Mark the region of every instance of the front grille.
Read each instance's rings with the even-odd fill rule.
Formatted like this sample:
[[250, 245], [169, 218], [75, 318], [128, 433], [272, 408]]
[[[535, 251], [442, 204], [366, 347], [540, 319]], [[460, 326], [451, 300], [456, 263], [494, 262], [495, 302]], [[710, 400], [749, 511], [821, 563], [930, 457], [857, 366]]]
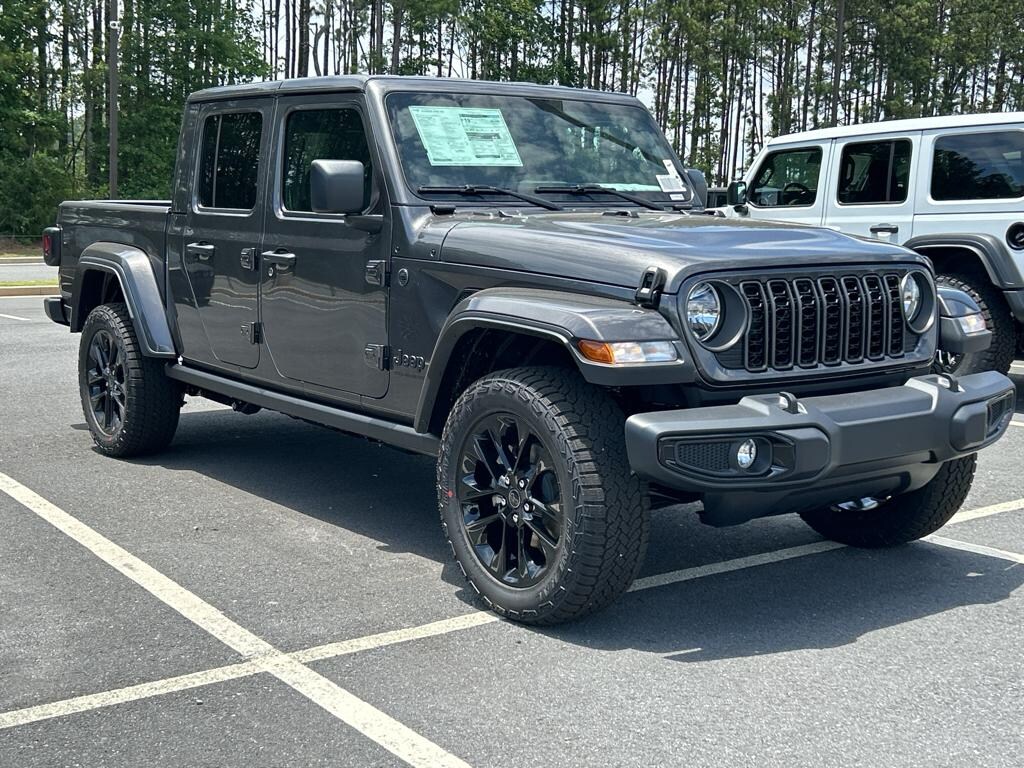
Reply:
[[[903, 319], [899, 286], [902, 274], [894, 272], [815, 277], [811, 276], [741, 280], [737, 286], [748, 311], [749, 323], [741, 342], [742, 362], [737, 366], [752, 372], [771, 370], [778, 371], [900, 358], [904, 355], [907, 330]], [[740, 363], [736, 356], [727, 355], [724, 364], [729, 360]]]

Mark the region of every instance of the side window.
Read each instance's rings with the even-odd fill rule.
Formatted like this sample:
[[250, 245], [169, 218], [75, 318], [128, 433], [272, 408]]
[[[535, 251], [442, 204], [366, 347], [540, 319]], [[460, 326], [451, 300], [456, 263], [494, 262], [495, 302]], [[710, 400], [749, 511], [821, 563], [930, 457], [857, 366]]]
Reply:
[[837, 200], [842, 204], [902, 203], [907, 199], [912, 142], [905, 139], [845, 144], [841, 156]]
[[364, 166], [364, 208], [370, 207], [373, 177], [370, 152], [360, 115], [355, 109], [347, 108], [317, 110], [299, 110], [288, 115], [285, 130], [284, 165], [282, 181], [282, 197], [285, 210], [311, 213], [310, 172], [313, 161], [320, 159], [360, 161]]
[[793, 150], [785, 150], [771, 153], [765, 158], [754, 179], [751, 189], [750, 202], [757, 207], [812, 206], [816, 199], [822, 159], [822, 150], [818, 147], [809, 147]]
[[1024, 197], [1024, 131], [1011, 130], [941, 136], [936, 139], [934, 148], [931, 195], [934, 200], [1010, 199]]
[[262, 126], [262, 116], [258, 111], [209, 115], [203, 125], [198, 191], [199, 204], [203, 207], [248, 210], [254, 207], [257, 195], [258, 172]]

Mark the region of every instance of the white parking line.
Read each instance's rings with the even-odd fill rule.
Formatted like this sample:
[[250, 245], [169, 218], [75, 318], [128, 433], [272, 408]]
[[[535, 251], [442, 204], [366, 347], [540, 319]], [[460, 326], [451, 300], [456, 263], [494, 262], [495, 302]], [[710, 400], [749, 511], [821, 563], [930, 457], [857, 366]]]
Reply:
[[87, 695], [12, 711], [0, 713], [0, 730], [16, 726], [152, 697], [246, 677], [262, 672], [263, 668], [253, 660], [240, 663], [94, 694]]
[[1009, 423], [1010, 426], [1020, 427], [1024, 427], [1024, 422], [1020, 422], [1012, 420]]
[[968, 510], [963, 510], [955, 514], [947, 525], [960, 523], [1006, 512], [1024, 510], [1024, 498]]
[[[43, 720], [250, 676], [270, 670], [257, 659], [166, 679], [30, 707], [0, 714], [0, 730]], [[500, 621], [498, 616], [488, 611], [475, 611], [463, 615], [426, 624], [313, 647], [285, 654], [275, 650], [277, 656], [286, 655], [300, 665], [405, 642], [433, 637]], [[808, 544], [650, 576], [635, 580], [629, 591], [635, 592], [844, 548], [840, 543], [821, 541]], [[950, 520], [950, 525], [1011, 511], [1024, 510], [1024, 498], [959, 512]], [[938, 545], [1010, 560], [1023, 556], [995, 549], [973, 545], [939, 536], [930, 536], [926, 540]], [[5, 481], [50, 504], [0, 472], [0, 489], [23, 503], [3, 485]]]
[[261, 668], [285, 683], [412, 766], [454, 766], [468, 768], [468, 764], [328, 679], [322, 676], [230, 619], [214, 607], [91, 528], [8, 476], [0, 472], [0, 490], [86, 548], [109, 565], [145, 589], [170, 607]]
[[707, 576], [725, 573], [842, 548], [844, 545], [829, 541], [822, 541], [808, 544], [701, 566], [664, 573], [637, 579], [628, 591], [633, 592], [695, 579]]
[[[247, 661], [165, 679], [25, 708], [0, 714], [0, 730], [39, 721], [233, 680], [259, 674], [265, 670], [257, 661]], [[287, 654], [300, 663], [308, 663], [415, 640], [428, 638], [499, 621], [499, 617], [492, 612], [476, 611], [467, 614], [422, 625], [309, 648]]]
[[31, 319], [13, 315], [0, 313], [0, 317], [7, 319], [22, 321], [31, 322]]
[[1024, 554], [1017, 553], [1009, 551], [948, 538], [934, 534], [926, 537], [922, 540], [945, 547], [1005, 560], [1024, 565]]

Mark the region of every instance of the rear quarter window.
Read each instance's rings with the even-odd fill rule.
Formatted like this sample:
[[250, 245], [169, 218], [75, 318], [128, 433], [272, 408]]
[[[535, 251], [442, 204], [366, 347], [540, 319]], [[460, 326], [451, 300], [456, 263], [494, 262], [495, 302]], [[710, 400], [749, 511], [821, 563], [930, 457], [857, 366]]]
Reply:
[[1010, 199], [1024, 197], [1024, 131], [1018, 130], [955, 134], [937, 137], [934, 146], [931, 197], [938, 201]]

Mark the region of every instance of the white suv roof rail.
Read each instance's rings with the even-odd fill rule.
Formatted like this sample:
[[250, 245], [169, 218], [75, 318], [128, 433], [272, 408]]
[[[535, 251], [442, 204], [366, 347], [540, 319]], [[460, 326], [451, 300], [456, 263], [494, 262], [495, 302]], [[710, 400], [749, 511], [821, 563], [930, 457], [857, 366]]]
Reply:
[[1024, 112], [999, 112], [885, 121], [842, 126], [789, 134], [773, 138], [768, 142], [767, 146], [817, 140], [822, 140], [898, 132], [908, 132], [947, 128], [978, 126], [990, 127], [994, 125], [1009, 124], [1024, 124]]

